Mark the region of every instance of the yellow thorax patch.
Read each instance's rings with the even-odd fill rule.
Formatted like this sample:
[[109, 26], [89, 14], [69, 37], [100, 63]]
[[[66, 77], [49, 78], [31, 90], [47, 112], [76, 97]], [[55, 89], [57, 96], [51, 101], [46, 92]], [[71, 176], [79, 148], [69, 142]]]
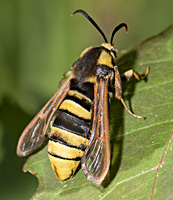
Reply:
[[99, 58], [97, 62], [97, 65], [105, 65], [111, 68], [113, 68], [112, 62], [112, 58], [109, 53], [105, 52], [107, 51], [102, 51]]

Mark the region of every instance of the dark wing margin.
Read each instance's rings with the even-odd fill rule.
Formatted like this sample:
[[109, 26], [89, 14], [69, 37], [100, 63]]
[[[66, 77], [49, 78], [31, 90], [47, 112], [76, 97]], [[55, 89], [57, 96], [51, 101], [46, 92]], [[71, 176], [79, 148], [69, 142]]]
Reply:
[[102, 78], [96, 82], [94, 88], [94, 105], [93, 116], [92, 125], [91, 136], [89, 144], [87, 148], [86, 149], [81, 161], [83, 171], [87, 178], [89, 180], [98, 186], [101, 184], [105, 177], [109, 169], [110, 163], [110, 149], [109, 128], [109, 124], [108, 103], [108, 79], [102, 79]]
[[46, 132], [51, 121], [54, 115], [60, 104], [63, 100], [67, 94], [70, 88], [70, 82], [72, 78], [73, 80], [73, 72], [68, 79], [62, 84], [58, 90], [47, 103], [33, 119], [24, 130], [21, 136], [20, 137], [17, 148], [17, 155], [21, 157], [26, 156], [30, 154], [40, 146], [46, 138]]

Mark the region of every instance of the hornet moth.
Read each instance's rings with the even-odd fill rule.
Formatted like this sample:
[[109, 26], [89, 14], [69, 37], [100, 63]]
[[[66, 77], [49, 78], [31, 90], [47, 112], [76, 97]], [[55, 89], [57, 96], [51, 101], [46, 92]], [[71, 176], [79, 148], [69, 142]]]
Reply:
[[[91, 47], [84, 50], [81, 54], [78, 60], [74, 62], [70, 70], [71, 74], [66, 81], [61, 82], [59, 89], [29, 124], [24, 130], [19, 140], [17, 148], [17, 156], [26, 156], [30, 154], [40, 146], [47, 137], [49, 138], [48, 147], [48, 154], [52, 168], [56, 176], [60, 180], [65, 180], [73, 176], [80, 162], [82, 169], [88, 180], [99, 186], [103, 181], [109, 169], [110, 163], [110, 150], [109, 127], [109, 113], [110, 99], [112, 95], [111, 91], [115, 89], [115, 98], [119, 99], [127, 111], [134, 117], [145, 119], [145, 117], [138, 116], [131, 112], [126, 105], [122, 97], [121, 77], [119, 73], [118, 68], [115, 64], [117, 59], [117, 51], [113, 43], [113, 39], [116, 32], [123, 27], [128, 30], [127, 24], [123, 23], [119, 24], [112, 32], [110, 43], [109, 44], [103, 32], [91, 17], [84, 10], [77, 10], [72, 14], [81, 13], [86, 17], [102, 35], [105, 42], [99, 47]], [[129, 70], [122, 75], [128, 80], [134, 75], [135, 78], [139, 80], [145, 79], [149, 72], [149, 68], [147, 68], [145, 75], [141, 76], [133, 70]], [[47, 130], [50, 125], [51, 129], [49, 134]]]

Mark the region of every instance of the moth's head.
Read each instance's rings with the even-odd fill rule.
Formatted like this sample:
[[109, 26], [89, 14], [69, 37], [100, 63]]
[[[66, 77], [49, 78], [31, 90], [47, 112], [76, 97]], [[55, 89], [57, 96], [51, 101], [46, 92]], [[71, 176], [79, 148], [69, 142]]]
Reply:
[[103, 43], [102, 45], [101, 43], [101, 47], [103, 47], [108, 50], [114, 61], [117, 59], [117, 54], [118, 52], [114, 44], [107, 43]]

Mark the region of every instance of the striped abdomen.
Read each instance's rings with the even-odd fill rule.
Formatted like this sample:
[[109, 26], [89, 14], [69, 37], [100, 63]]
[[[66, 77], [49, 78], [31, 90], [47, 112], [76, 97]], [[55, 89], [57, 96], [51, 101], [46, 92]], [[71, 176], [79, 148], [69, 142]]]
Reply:
[[71, 87], [66, 97], [61, 104], [59, 108], [51, 131], [48, 149], [49, 158], [54, 172], [59, 180], [64, 180], [73, 176], [78, 166], [86, 148], [89, 142], [90, 133], [89, 131], [90, 127], [91, 115], [90, 111], [92, 99], [83, 94], [76, 89]]

